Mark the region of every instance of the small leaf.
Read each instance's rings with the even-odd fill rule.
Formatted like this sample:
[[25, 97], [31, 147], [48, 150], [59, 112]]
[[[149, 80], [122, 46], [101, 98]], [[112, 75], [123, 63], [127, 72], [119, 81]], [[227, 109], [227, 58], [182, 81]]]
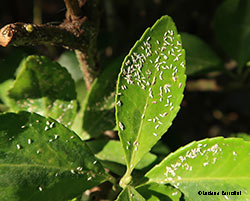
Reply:
[[58, 58], [58, 62], [61, 66], [65, 67], [72, 76], [72, 77], [76, 82], [82, 78], [83, 76], [83, 74], [80, 68], [79, 63], [78, 61], [75, 53], [71, 51], [64, 51], [66, 52], [62, 53], [60, 57]]
[[146, 201], [132, 186], [128, 186], [124, 189], [123, 190], [118, 197], [116, 201]]
[[181, 193], [179, 190], [169, 185], [168, 186], [166, 185], [154, 183], [150, 183], [150, 184], [143, 185], [135, 189], [148, 201], [160, 201], [158, 200], [167, 201], [179, 201], [182, 194]]
[[[108, 161], [118, 163], [124, 165], [126, 165], [121, 143], [119, 141], [111, 140], [107, 140], [101, 139], [103, 140], [95, 140], [87, 142], [87, 144], [91, 150], [94, 155], [99, 159], [104, 161]], [[157, 157], [153, 154], [148, 152], [136, 166], [135, 169], [141, 170], [141, 169], [145, 168], [151, 164], [155, 161]]]
[[186, 33], [182, 33], [181, 36], [183, 44], [183, 48], [185, 49], [186, 53], [186, 64], [187, 62], [186, 73], [188, 75], [194, 75], [198, 74], [205, 73], [217, 70], [222, 70], [223, 68], [223, 64], [221, 60], [215, 53], [203, 40], [198, 37], [197, 36]]
[[22, 110], [32, 112], [36, 112], [44, 116], [53, 118], [67, 126], [70, 126], [75, 116], [77, 107], [76, 100], [75, 84], [70, 75], [65, 68], [62, 68], [58, 63], [50, 61], [50, 60], [42, 56], [30, 56], [20, 65], [22, 65], [13, 86], [9, 91], [9, 97], [13, 99], [10, 104], [12, 111], [20, 111]]
[[109, 65], [94, 82], [89, 93], [87, 97], [86, 104], [84, 107], [83, 122], [83, 129], [85, 133], [91, 137], [96, 137], [103, 134], [107, 130], [112, 130], [115, 126], [115, 113], [114, 109], [115, 99], [115, 90], [117, 77], [120, 69], [121, 60], [118, 58]]
[[[234, 138], [229, 138], [225, 139], [221, 137], [207, 139], [197, 142], [195, 141], [179, 149], [164, 159], [161, 163], [150, 170], [145, 177], [149, 179], [148, 183], [155, 182], [161, 184], [165, 184], [169, 183], [179, 189], [184, 194], [185, 200], [189, 201], [198, 200], [235, 200], [233, 199], [245, 200], [249, 199], [250, 191], [250, 142], [244, 141], [242, 139]], [[234, 191], [241, 192], [241, 195], [223, 195], [221, 191], [228, 192], [232, 192]], [[199, 195], [199, 193], [210, 192], [219, 192], [219, 195]]]
[[250, 141], [250, 135], [245, 133], [235, 133], [237, 134], [232, 134], [231, 137], [234, 137], [241, 138], [246, 141]]
[[124, 60], [121, 71], [119, 75], [117, 87], [116, 106], [116, 115], [119, 134], [123, 148], [125, 151], [128, 170], [128, 175], [132, 172], [133, 168], [161, 137], [170, 126], [172, 121], [175, 117], [180, 108], [180, 104], [183, 97], [183, 91], [186, 78], [185, 73], [185, 53], [182, 47], [180, 37], [177, 33], [174, 23], [169, 16], [164, 16], [156, 22], [152, 28], [148, 28], [140, 39], [131, 50], [129, 54]]
[[218, 41], [224, 50], [229, 56], [237, 61], [241, 68], [250, 58], [250, 45], [249, 47], [250, 39], [249, 27], [250, 21], [250, 0], [225, 0], [218, 8], [216, 12], [214, 20], [215, 30], [216, 36]]
[[99, 184], [108, 179], [108, 177], [101, 165], [93, 155], [85, 143], [79, 139], [77, 135], [54, 120], [50, 118], [47, 119], [39, 115], [25, 112], [21, 112], [17, 114], [13, 113], [8, 113], [0, 115], [0, 196], [0, 200], [23, 201], [43, 201], [68, 200], [80, 195], [83, 191]]

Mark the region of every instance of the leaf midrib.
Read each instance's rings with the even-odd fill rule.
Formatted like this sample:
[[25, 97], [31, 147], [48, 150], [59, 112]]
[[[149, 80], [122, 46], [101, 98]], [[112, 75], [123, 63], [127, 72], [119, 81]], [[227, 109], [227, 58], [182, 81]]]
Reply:
[[[146, 117], [145, 112], [146, 112], [146, 111], [149, 106], [148, 101], [149, 103], [148, 99], [149, 101], [149, 95], [148, 93], [144, 106], [143, 113], [141, 113], [145, 115], [145, 118], [141, 119], [139, 128], [138, 133], [138, 137], [137, 135], [136, 141], [139, 142], [140, 137], [141, 139], [141, 135], [142, 131], [141, 133], [143, 123]], [[129, 166], [130, 169], [130, 164], [132, 164], [135, 157], [135, 153], [136, 153], [133, 148], [133, 154], [132, 152], [131, 160]], [[155, 70], [154, 72], [153, 77], [155, 77], [157, 73], [158, 72], [154, 69]], [[153, 82], [151, 82], [150, 88], [153, 90]], [[136, 165], [135, 163], [133, 167], [137, 166]], [[148, 103], [148, 107], [145, 107], [147, 105]], [[149, 66], [152, 64], [147, 65]]]

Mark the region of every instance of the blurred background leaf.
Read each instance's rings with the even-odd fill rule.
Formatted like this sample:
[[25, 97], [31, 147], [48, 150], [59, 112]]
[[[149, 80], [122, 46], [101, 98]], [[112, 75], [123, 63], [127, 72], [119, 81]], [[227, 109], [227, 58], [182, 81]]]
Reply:
[[218, 70], [224, 70], [224, 67], [222, 61], [216, 54], [209, 46], [209, 45], [205, 43], [202, 39], [194, 35], [186, 33], [181, 33], [181, 35], [183, 46], [186, 52], [186, 73], [188, 76], [195, 75], [205, 74], [206, 73]]

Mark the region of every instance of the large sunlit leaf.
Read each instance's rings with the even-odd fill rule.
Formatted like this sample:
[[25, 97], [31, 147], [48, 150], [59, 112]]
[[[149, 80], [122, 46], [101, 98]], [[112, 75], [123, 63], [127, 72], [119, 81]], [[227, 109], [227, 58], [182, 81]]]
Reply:
[[[200, 201], [207, 200], [211, 201], [224, 200], [250, 200], [250, 142], [235, 138], [229, 138], [225, 139], [221, 137], [207, 139], [197, 142], [195, 141], [179, 149], [164, 159], [160, 164], [156, 166], [145, 175], [149, 179], [148, 183], [154, 182], [161, 184], [171, 184], [184, 193], [184, 197], [186, 201], [194, 201], [192, 200]], [[223, 194], [223, 192], [238, 192], [242, 195], [237, 195]], [[198, 195], [200, 194], [204, 194], [209, 192], [218, 192], [218, 195]]]
[[182, 194], [181, 193], [179, 190], [169, 185], [168, 186], [163, 184], [151, 183], [149, 184], [143, 185], [135, 189], [148, 201], [170, 201], [179, 201]]
[[224, 50], [229, 56], [237, 61], [241, 68], [250, 58], [250, 45], [249, 47], [250, 39], [250, 31], [249, 27], [250, 21], [250, 0], [225, 0], [217, 10], [215, 16], [214, 21], [215, 27], [215, 31], [218, 41]]
[[146, 201], [132, 186], [128, 186], [124, 189], [123, 190], [118, 197], [116, 201]]
[[135, 166], [160, 138], [167, 131], [180, 108], [180, 104], [182, 100], [186, 77], [184, 73], [185, 71], [185, 53], [182, 48], [180, 36], [177, 32], [175, 25], [171, 18], [167, 16], [164, 16], [156, 22], [153, 27], [147, 29], [139, 41], [138, 40], [124, 61], [119, 75], [117, 87], [116, 106], [116, 114], [119, 133], [123, 148], [125, 151], [129, 175]]
[[18, 111], [23, 110], [31, 112], [35, 112], [47, 117], [51, 117], [62, 123], [67, 126], [71, 126], [73, 120], [75, 116], [77, 107], [76, 100], [75, 84], [70, 75], [65, 68], [61, 67], [58, 63], [51, 61], [45, 57], [41, 56], [29, 56], [22, 63], [18, 74], [13, 86], [9, 91], [9, 97], [13, 99], [10, 103], [11, 111]]
[[90, 137], [96, 137], [103, 134], [107, 130], [112, 130], [115, 126], [115, 113], [114, 109], [115, 99], [115, 90], [117, 77], [120, 69], [121, 63], [123, 61], [119, 58], [114, 60], [111, 64], [107, 66], [101, 74], [94, 82], [88, 95], [85, 106], [84, 105], [83, 123], [82, 127], [84, 131], [83, 135], [87, 135]]
[[183, 48], [185, 49], [186, 53], [186, 66], [187, 64], [186, 70], [186, 74], [189, 75], [194, 75], [198, 74], [205, 73], [217, 70], [222, 70], [224, 66], [221, 60], [209, 46], [203, 40], [198, 37], [197, 36], [186, 33], [181, 33], [181, 36], [183, 44]]
[[0, 192], [0, 201], [59, 201], [68, 200], [80, 195], [83, 191], [99, 184], [108, 179], [107, 175], [99, 162], [90, 151], [86, 144], [74, 133], [51, 118], [47, 119], [37, 114], [33, 114], [26, 112], [21, 112], [17, 114], [13, 113], [0, 114]]

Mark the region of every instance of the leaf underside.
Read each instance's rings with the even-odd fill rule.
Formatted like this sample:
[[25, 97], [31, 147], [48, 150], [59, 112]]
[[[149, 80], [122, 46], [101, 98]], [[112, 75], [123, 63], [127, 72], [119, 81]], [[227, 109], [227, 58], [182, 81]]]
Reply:
[[0, 192], [0, 201], [45, 201], [61, 201], [71, 199], [79, 195], [85, 190], [97, 185], [108, 179], [103, 168], [99, 162], [90, 151], [86, 144], [74, 133], [51, 118], [47, 119], [39, 115], [26, 112], [21, 112], [17, 114], [13, 113], [0, 114]]
[[130, 172], [140, 160], [162, 136], [170, 126], [172, 121], [175, 117], [180, 108], [179, 106], [182, 100], [186, 77], [184, 73], [185, 71], [185, 53], [182, 47], [180, 37], [177, 33], [176, 28], [171, 18], [167, 16], [164, 16], [156, 22], [153, 27], [147, 29], [139, 41], [138, 40], [124, 61], [118, 78], [116, 102], [116, 117], [120, 139], [125, 153], [128, 168]]
[[47, 117], [51, 117], [62, 123], [67, 126], [70, 127], [75, 117], [77, 108], [75, 86], [74, 82], [70, 75], [65, 68], [61, 67], [58, 63], [51, 61], [45, 57], [41, 56], [29, 56], [21, 63], [19, 72], [13, 86], [9, 91], [10, 105], [12, 111], [24, 111], [35, 112], [39, 114]]
[[[145, 176], [149, 179], [148, 183], [154, 182], [161, 184], [171, 184], [181, 191], [184, 195], [185, 200], [190, 201], [196, 200], [199, 201], [207, 200], [211, 201], [224, 200], [250, 200], [250, 142], [235, 138], [229, 138], [225, 139], [221, 137], [207, 139], [197, 142], [195, 141], [179, 149], [164, 159], [161, 163], [150, 170]], [[198, 192], [219, 192], [219, 195], [199, 195]], [[241, 195], [233, 195], [223, 194], [222, 191], [227, 192], [241, 192]]]

